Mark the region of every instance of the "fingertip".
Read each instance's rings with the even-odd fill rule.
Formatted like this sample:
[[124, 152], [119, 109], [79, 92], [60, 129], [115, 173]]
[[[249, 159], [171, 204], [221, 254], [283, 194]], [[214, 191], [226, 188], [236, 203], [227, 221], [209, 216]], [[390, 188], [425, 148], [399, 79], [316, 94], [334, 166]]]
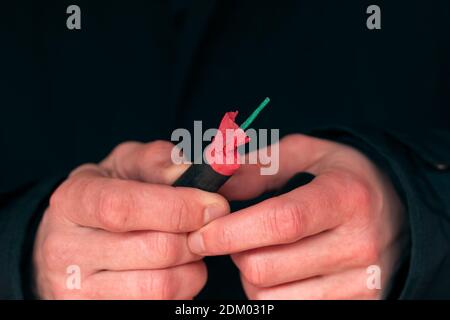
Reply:
[[195, 233], [191, 233], [188, 237], [188, 246], [192, 253], [199, 255], [204, 255], [205, 251], [205, 246], [203, 234], [200, 232], [193, 232]]
[[197, 198], [203, 204], [204, 208], [210, 207], [216, 211], [223, 211], [222, 216], [230, 212], [230, 206], [228, 200], [222, 195], [218, 193], [201, 190], [196, 188], [182, 187], [177, 187], [177, 188], [189, 190], [194, 193], [192, 196]]
[[230, 206], [227, 200], [221, 195], [204, 191], [199, 189], [186, 187], [170, 187], [175, 192], [174, 195], [175, 199], [181, 199], [180, 203], [184, 203], [186, 208], [185, 213], [180, 213], [185, 215], [182, 231], [187, 232], [198, 230], [203, 227], [203, 226], [220, 217], [228, 215], [230, 212]]
[[218, 203], [214, 203], [207, 206], [204, 211], [204, 224], [207, 224], [212, 221], [220, 217], [227, 215], [229, 212], [229, 206], [225, 206], [222, 204]]
[[205, 202], [204, 217], [204, 225], [205, 225], [221, 217], [225, 216], [229, 214], [231, 209], [228, 200], [221, 195], [220, 194], [201, 191], [207, 198]]

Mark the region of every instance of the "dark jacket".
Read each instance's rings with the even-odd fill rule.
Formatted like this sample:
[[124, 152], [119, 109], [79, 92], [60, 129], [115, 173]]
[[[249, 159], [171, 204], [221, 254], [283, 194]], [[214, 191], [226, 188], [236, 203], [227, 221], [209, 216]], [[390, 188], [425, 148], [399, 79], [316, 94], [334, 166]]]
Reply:
[[[375, 1], [382, 9], [382, 30], [368, 30], [366, 8], [374, 1], [295, 0], [194, 0], [188, 5], [161, 0], [117, 1], [48, 0], [42, 1], [17, 0], [1, 4], [0, 18], [0, 298], [28, 298], [31, 279], [30, 260], [35, 231], [50, 194], [70, 170], [83, 163], [100, 161], [117, 144], [126, 140], [170, 139], [171, 130], [180, 127], [191, 128], [193, 120], [203, 120], [205, 128], [216, 127], [224, 112], [237, 109], [246, 116], [266, 95], [272, 98], [272, 105], [257, 119], [257, 128], [280, 128], [282, 135], [300, 132], [348, 143], [365, 153], [389, 174], [406, 207], [411, 243], [406, 252], [403, 271], [393, 279], [392, 298], [450, 298], [450, 2], [446, 0]], [[210, 280], [201, 297], [243, 298], [236, 270], [227, 257], [208, 259]], [[82, 30], [68, 30], [66, 26], [66, 7], [77, 3], [82, 9]]]

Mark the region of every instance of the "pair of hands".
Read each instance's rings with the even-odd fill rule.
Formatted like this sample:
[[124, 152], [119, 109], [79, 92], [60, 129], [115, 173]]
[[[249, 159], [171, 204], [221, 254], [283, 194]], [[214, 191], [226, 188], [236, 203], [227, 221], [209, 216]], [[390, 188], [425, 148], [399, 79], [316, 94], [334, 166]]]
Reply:
[[[280, 141], [279, 173], [272, 176], [261, 176], [258, 165], [243, 165], [217, 194], [192, 189], [170, 186], [187, 167], [172, 164], [170, 156], [173, 144], [160, 141], [144, 144], [129, 142], [119, 145], [100, 165], [86, 164], [73, 171], [69, 177], [53, 194], [38, 230], [34, 250], [36, 292], [40, 298], [51, 299], [192, 299], [206, 283], [207, 271], [202, 256], [230, 254], [240, 272], [244, 289], [249, 299], [370, 299], [382, 297], [383, 291], [367, 287], [367, 268], [375, 264], [381, 271], [381, 289], [385, 288], [397, 262], [403, 225], [403, 207], [388, 178], [363, 155], [351, 147], [302, 135], [290, 135]], [[252, 199], [266, 191], [281, 188], [295, 173], [308, 171], [317, 177], [304, 186], [231, 214], [227, 201]], [[68, 269], [71, 265], [80, 271], [80, 288], [74, 289], [67, 285]]]

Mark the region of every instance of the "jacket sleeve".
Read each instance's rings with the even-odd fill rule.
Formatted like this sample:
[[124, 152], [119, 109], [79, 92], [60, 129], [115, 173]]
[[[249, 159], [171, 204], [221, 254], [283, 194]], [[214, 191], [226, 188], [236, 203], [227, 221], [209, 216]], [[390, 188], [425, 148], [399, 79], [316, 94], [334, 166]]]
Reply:
[[43, 212], [47, 206], [49, 197], [58, 184], [62, 181], [62, 177], [52, 177], [37, 183], [29, 184], [11, 192], [6, 192], [0, 193], [0, 299], [22, 299], [33, 298], [32, 289], [32, 265], [31, 260], [35, 233]]
[[406, 208], [410, 240], [409, 252], [404, 253], [408, 257], [407, 266], [402, 276], [393, 277], [393, 287], [400, 287], [396, 298], [405, 299], [435, 299], [450, 298], [450, 129], [420, 131], [412, 133], [385, 131], [363, 128], [336, 127], [336, 128], [322, 128], [310, 133], [315, 136], [351, 145], [364, 153], [373, 161], [388, 173]]

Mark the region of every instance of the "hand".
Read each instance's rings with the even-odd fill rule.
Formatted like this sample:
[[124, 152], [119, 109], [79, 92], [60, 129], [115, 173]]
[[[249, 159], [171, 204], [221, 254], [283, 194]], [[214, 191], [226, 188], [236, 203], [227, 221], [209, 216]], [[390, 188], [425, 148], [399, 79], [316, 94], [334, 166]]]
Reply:
[[[189, 188], [175, 188], [170, 186], [186, 167], [172, 165], [170, 154], [172, 144], [164, 142], [142, 144], [129, 142], [120, 145], [99, 165], [89, 164], [78, 167], [54, 193], [38, 229], [34, 250], [34, 263], [37, 295], [44, 299], [190, 299], [198, 293], [206, 282], [207, 272], [201, 256], [190, 253], [187, 244], [187, 233], [198, 229], [211, 220], [229, 212], [228, 202], [220, 195]], [[81, 273], [80, 289], [67, 287], [67, 267], [78, 266]]]
[[266, 191], [280, 188], [297, 172], [309, 172], [315, 175], [313, 181], [292, 191], [215, 220], [189, 236], [189, 245], [192, 251], [200, 255], [215, 255], [232, 254], [232, 259], [240, 270], [243, 286], [249, 298], [254, 299], [370, 299], [382, 297], [382, 291], [367, 286], [367, 267], [377, 265], [381, 271], [381, 288], [385, 289], [396, 264], [401, 243], [403, 208], [395, 190], [386, 176], [362, 154], [351, 147], [302, 135], [294, 135], [284, 138], [280, 143], [279, 173], [272, 176], [260, 176], [258, 165], [244, 165], [220, 191], [229, 200], [251, 199]]

